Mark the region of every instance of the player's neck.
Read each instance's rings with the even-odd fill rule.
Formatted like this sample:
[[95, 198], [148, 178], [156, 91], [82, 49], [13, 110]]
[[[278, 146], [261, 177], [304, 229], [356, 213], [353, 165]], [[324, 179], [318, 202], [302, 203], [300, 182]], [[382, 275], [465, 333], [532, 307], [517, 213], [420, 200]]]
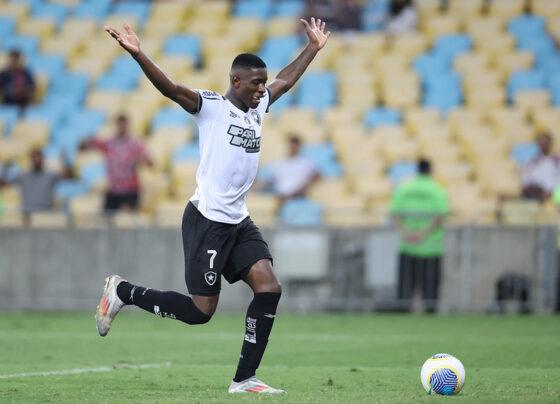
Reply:
[[225, 96], [235, 107], [244, 112], [248, 112], [249, 108], [238, 98], [233, 95], [231, 91], [228, 90], [228, 91]]

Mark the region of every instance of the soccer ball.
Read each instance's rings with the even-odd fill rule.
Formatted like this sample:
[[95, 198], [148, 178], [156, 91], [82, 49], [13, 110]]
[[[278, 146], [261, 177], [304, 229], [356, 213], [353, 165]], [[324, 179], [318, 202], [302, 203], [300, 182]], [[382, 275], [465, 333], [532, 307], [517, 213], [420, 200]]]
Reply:
[[465, 370], [463, 365], [459, 359], [449, 354], [443, 353], [439, 353], [427, 359], [423, 365], [421, 371], [421, 382], [426, 391], [431, 395], [454, 395], [458, 394], [463, 386], [465, 379]]

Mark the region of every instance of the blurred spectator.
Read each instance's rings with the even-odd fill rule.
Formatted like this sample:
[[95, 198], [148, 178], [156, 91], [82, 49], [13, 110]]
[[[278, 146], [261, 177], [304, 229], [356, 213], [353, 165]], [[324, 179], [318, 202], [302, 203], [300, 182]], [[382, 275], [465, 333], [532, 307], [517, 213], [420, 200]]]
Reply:
[[319, 173], [313, 163], [308, 159], [302, 156], [300, 152], [301, 148], [301, 139], [297, 136], [293, 135], [288, 138], [288, 157], [278, 162], [273, 165], [271, 174], [267, 180], [267, 183], [273, 193], [280, 197], [282, 201], [305, 195], [310, 185], [319, 178]]
[[397, 35], [416, 31], [417, 27], [418, 17], [417, 11], [412, 0], [391, 0], [389, 7], [385, 28], [385, 32], [390, 35]]
[[117, 129], [113, 138], [107, 140], [95, 138], [84, 141], [81, 145], [81, 149], [94, 148], [98, 149], [104, 154], [107, 164], [107, 169], [109, 185], [106, 195], [104, 210], [108, 213], [112, 213], [120, 209], [129, 210], [127, 209], [136, 210], [138, 207], [138, 202], [140, 186], [138, 175], [138, 165], [143, 164], [151, 166], [152, 162], [141, 142], [135, 139], [130, 135], [128, 125], [128, 118], [124, 115], [117, 116]]
[[431, 178], [431, 165], [428, 160], [422, 159], [418, 161], [418, 177], [398, 187], [392, 197], [390, 209], [394, 225], [398, 231], [401, 239], [400, 244], [398, 284], [398, 297], [406, 310], [410, 310], [415, 290], [421, 287], [424, 303], [424, 309], [429, 312], [435, 311], [438, 297], [441, 269], [441, 257], [443, 253], [443, 243], [444, 237], [443, 222], [449, 208], [446, 192]]
[[337, 0], [334, 9], [334, 21], [335, 29], [346, 32], [350, 32], [359, 31], [361, 27], [361, 17], [362, 9], [357, 0]]
[[63, 158], [64, 162], [64, 170], [62, 174], [45, 171], [43, 161], [43, 155], [41, 150], [37, 149], [32, 151], [30, 156], [31, 162], [31, 171], [16, 175], [14, 178], [8, 179], [8, 172], [12, 162], [7, 162], [4, 167], [0, 180], [0, 186], [4, 186], [10, 184], [18, 184], [21, 190], [22, 206], [22, 214], [28, 215], [34, 212], [43, 211], [48, 211], [54, 209], [55, 193], [55, 186], [59, 180], [64, 179], [73, 178], [73, 173], [71, 168], [67, 163], [66, 158]]
[[4, 104], [19, 105], [22, 109], [32, 102], [35, 91], [35, 83], [31, 74], [27, 69], [23, 67], [22, 57], [20, 52], [16, 50], [12, 50], [9, 54], [9, 59], [7, 67], [0, 73], [0, 90], [2, 94], [2, 99]]
[[542, 202], [546, 201], [551, 195], [560, 180], [560, 157], [552, 152], [553, 141], [552, 136], [545, 132], [538, 135], [537, 142], [540, 150], [538, 155], [534, 158], [523, 168], [521, 176], [522, 192], [522, 197], [530, 199], [536, 199]]

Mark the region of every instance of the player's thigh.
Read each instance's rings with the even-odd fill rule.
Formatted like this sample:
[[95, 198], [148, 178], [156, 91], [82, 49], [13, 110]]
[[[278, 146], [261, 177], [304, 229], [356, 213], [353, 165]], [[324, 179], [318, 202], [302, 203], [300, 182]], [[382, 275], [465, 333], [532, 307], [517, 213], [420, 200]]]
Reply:
[[182, 226], [183, 246], [185, 261], [185, 280], [189, 291], [192, 295], [211, 296], [219, 294], [221, 286], [220, 277], [226, 264], [234, 242], [232, 235], [232, 226], [211, 221], [205, 218], [191, 202], [185, 209]]
[[250, 267], [245, 281], [252, 289], [256, 293], [270, 292], [275, 293], [281, 293], [282, 290], [281, 285], [276, 276], [273, 270], [272, 263], [269, 259], [263, 259], [258, 261]]

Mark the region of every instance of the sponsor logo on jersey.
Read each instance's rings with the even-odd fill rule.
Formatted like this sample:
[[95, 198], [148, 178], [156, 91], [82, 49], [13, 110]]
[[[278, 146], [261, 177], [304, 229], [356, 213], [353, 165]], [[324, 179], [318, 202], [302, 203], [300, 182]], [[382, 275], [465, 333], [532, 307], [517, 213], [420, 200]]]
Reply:
[[216, 272], [212, 271], [209, 271], [204, 274], [204, 276], [206, 281], [209, 286], [213, 286], [215, 283], [217, 279], [217, 275]]
[[244, 339], [246, 341], [250, 343], [256, 344], [256, 325], [257, 319], [255, 318], [247, 317], [246, 320], [246, 333]]
[[250, 119], [246, 116], [244, 116], [245, 123], [249, 125], [251, 124], [251, 123]]
[[254, 121], [260, 126], [261, 124], [261, 120], [260, 116], [257, 111], [253, 111], [255, 110], [251, 111], [251, 115]]
[[234, 112], [230, 110], [229, 113], [230, 113], [230, 117], [235, 118], [239, 118], [239, 116]]
[[213, 99], [217, 100], [221, 99], [221, 96], [217, 93], [212, 91], [206, 90], [200, 92], [201, 96], [206, 99]]
[[262, 139], [256, 137], [256, 132], [252, 129], [247, 129], [234, 125], [230, 125], [227, 133], [232, 136], [230, 143], [232, 145], [244, 148], [247, 153], [256, 153], [260, 151], [260, 140]]

